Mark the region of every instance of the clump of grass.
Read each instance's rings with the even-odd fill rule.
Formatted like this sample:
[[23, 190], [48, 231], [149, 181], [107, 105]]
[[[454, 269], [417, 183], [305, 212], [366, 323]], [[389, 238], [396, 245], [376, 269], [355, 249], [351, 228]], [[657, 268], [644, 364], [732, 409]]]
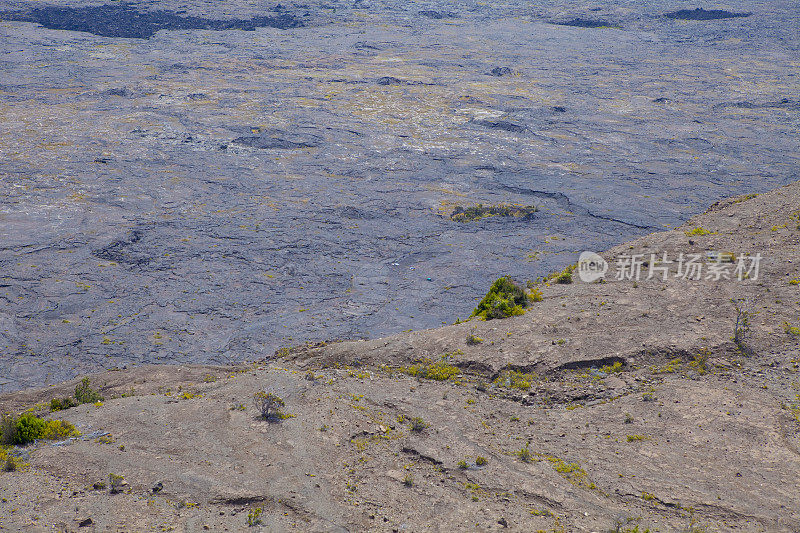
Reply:
[[469, 467], [468, 463], [464, 460], [460, 460], [457, 464], [458, 468], [464, 470], [468, 469]]
[[519, 459], [523, 462], [528, 463], [532, 462], [533, 458], [533, 454], [530, 451], [528, 446], [525, 446], [515, 453]]
[[524, 390], [528, 390], [537, 378], [536, 374], [532, 373], [527, 373], [516, 370], [503, 370], [497, 378], [493, 382], [496, 386]]
[[414, 417], [410, 419], [410, 427], [411, 431], [416, 432], [421, 432], [429, 426], [421, 417]]
[[470, 346], [472, 346], [480, 344], [484, 342], [484, 339], [481, 338], [473, 334], [471, 334], [466, 337], [466, 344]]
[[627, 435], [626, 440], [628, 442], [635, 442], [640, 441], [647, 440], [647, 437], [642, 435]]
[[501, 277], [493, 283], [485, 297], [481, 301], [472, 313], [471, 317], [479, 317], [487, 320], [496, 319], [500, 319], [524, 314], [524, 309], [528, 307], [529, 303], [529, 299], [527, 294], [522, 287], [508, 277]]
[[688, 231], [684, 232], [686, 236], [700, 236], [712, 234], [712, 232], [701, 227], [697, 227], [693, 229]]
[[87, 377], [82, 379], [81, 383], [76, 386], [74, 395], [77, 402], [81, 404], [94, 403], [104, 400], [103, 396], [96, 390], [91, 387], [90, 383], [90, 379]]
[[477, 466], [485, 466], [487, 463], [488, 465], [488, 460], [484, 457], [482, 456], [478, 456], [475, 461]]
[[409, 473], [405, 476], [403, 480], [403, 484], [407, 487], [412, 487], [414, 484], [414, 480], [413, 475]]

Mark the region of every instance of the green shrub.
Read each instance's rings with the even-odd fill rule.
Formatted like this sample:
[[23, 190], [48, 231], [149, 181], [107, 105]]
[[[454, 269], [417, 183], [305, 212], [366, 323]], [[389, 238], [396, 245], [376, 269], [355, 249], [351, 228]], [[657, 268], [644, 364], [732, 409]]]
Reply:
[[79, 405], [75, 399], [71, 397], [60, 398], [55, 398], [51, 399], [50, 406], [50, 411], [53, 412], [68, 409]]
[[476, 465], [479, 466], [485, 466], [487, 463], [488, 465], [488, 461], [485, 457], [481, 456], [478, 456], [476, 459]]
[[116, 494], [122, 492], [127, 484], [123, 475], [118, 475], [113, 473], [109, 473], [109, 478], [110, 491], [112, 494]]
[[73, 425], [61, 420], [45, 420], [28, 413], [15, 418], [9, 414], [4, 414], [0, 426], [0, 444], [9, 445], [24, 445], [39, 439], [53, 440], [65, 438], [79, 434]]
[[29, 414], [24, 414], [17, 419], [16, 424], [16, 435], [15, 433], [13, 444], [23, 445], [40, 438], [44, 435], [47, 424], [44, 420]]
[[570, 284], [573, 282], [572, 275], [572, 271], [563, 271], [555, 278], [555, 282], [559, 284]]
[[89, 377], [82, 379], [81, 383], [76, 386], [75, 391], [75, 398], [79, 404], [95, 403], [104, 400], [103, 396], [96, 390], [91, 388]]
[[507, 277], [501, 277], [493, 283], [488, 292], [475, 309], [471, 316], [481, 317], [487, 320], [504, 318], [523, 314], [525, 309], [529, 304], [529, 298], [523, 288]]
[[468, 469], [468, 465], [466, 461], [464, 460], [460, 460], [457, 464], [458, 468], [464, 470]]
[[8, 413], [3, 413], [0, 419], [0, 445], [8, 445], [13, 444], [16, 437], [16, 419]]
[[48, 440], [55, 440], [64, 439], [79, 435], [79, 433], [71, 423], [61, 420], [47, 420], [44, 430], [40, 438]]

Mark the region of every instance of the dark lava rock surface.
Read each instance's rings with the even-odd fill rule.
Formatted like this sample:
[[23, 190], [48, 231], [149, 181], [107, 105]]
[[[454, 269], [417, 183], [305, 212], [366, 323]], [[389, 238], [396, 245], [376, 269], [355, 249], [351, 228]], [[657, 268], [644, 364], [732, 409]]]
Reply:
[[147, 39], [153, 36], [158, 30], [241, 30], [252, 31], [260, 27], [270, 27], [284, 29], [302, 26], [302, 21], [291, 15], [285, 14], [277, 16], [262, 16], [249, 19], [211, 19], [195, 16], [181, 16], [173, 12], [165, 11], [140, 11], [130, 4], [121, 4], [71, 8], [49, 6], [18, 12], [7, 12], [2, 15], [7, 20], [34, 22], [48, 29], [65, 30], [91, 33], [98, 36]]
[[594, 29], [601, 28], [613, 27], [616, 25], [608, 21], [602, 20], [596, 20], [580, 18], [575, 18], [570, 20], [562, 22], [555, 22], [554, 24], [560, 25]]
[[[246, 0], [181, 2], [168, 0], [111, 7], [100, 2], [55, 0], [48, 4], [0, 1], [0, 387], [5, 390], [49, 383], [103, 368], [144, 363], [227, 363], [270, 356], [277, 347], [327, 339], [368, 337], [449, 323], [467, 316], [492, 281], [503, 274], [530, 280], [573, 263], [582, 249], [600, 250], [640, 235], [676, 225], [723, 196], [768, 190], [797, 179], [798, 12], [791, 3], [733, 1], [727, 8], [754, 14], [717, 24], [689, 24], [662, 16], [679, 7], [665, 0], [643, 4], [601, 2], [588, 9], [580, 2], [491, 3], [434, 1], [416, 5], [387, 0], [275, 5]], [[538, 205], [535, 218], [492, 217], [469, 223], [451, 221], [454, 208], [478, 205]], [[594, 31], [549, 24], [574, 18], [613, 21], [622, 28]], [[459, 14], [440, 18], [419, 15], [421, 10]], [[514, 75], [487, 75], [502, 65]], [[144, 38], [117, 37], [129, 29]], [[53, 14], [47, 24], [33, 13]]]
[[708, 10], [701, 8], [696, 8], [692, 10], [683, 9], [665, 14], [666, 17], [675, 19], [690, 20], [709, 20], [724, 19], [742, 17], [749, 17], [753, 13], [747, 12], [739, 13], [716, 9]]

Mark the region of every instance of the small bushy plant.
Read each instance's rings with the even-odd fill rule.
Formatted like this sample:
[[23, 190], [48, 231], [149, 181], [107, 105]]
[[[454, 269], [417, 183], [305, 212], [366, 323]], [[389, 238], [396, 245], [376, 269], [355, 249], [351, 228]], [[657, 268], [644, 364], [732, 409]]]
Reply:
[[533, 460], [533, 456], [527, 445], [519, 450], [516, 454], [521, 461], [528, 463]]
[[279, 396], [272, 392], [267, 392], [262, 390], [254, 394], [253, 401], [255, 406], [259, 411], [262, 418], [266, 420], [277, 419], [282, 419], [280, 408], [285, 406], [284, 400]]
[[413, 417], [410, 421], [410, 429], [415, 432], [420, 432], [427, 428], [428, 424], [420, 417]]
[[39, 439], [54, 440], [79, 435], [73, 424], [60, 420], [45, 420], [28, 413], [15, 417], [7, 413], [4, 414], [0, 423], [0, 444], [7, 445], [24, 445]]
[[90, 386], [90, 379], [87, 377], [82, 380], [81, 383], [76, 386], [75, 391], [75, 399], [81, 404], [94, 403], [104, 400], [103, 396], [96, 390]]
[[475, 309], [471, 316], [484, 318], [485, 320], [506, 318], [512, 316], [520, 315], [524, 313], [524, 309], [529, 306], [529, 298], [523, 288], [508, 277], [501, 277], [493, 283], [488, 292]]
[[71, 397], [66, 397], [62, 398], [55, 398], [51, 399], [50, 406], [50, 411], [53, 412], [68, 409], [79, 405], [75, 399]]

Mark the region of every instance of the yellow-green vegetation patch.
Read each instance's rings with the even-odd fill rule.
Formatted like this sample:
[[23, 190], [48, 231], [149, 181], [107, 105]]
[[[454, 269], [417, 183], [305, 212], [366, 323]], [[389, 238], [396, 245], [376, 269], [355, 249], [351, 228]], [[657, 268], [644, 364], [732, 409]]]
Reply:
[[594, 482], [589, 481], [587, 473], [582, 468], [579, 463], [568, 463], [558, 457], [552, 456], [544, 456], [551, 464], [555, 470], [557, 472], [574, 485], [579, 486], [593, 490], [597, 488]]
[[14, 454], [9, 447], [0, 445], [0, 469], [4, 472], [12, 472], [21, 470], [28, 466], [20, 456]]
[[400, 367], [399, 371], [411, 376], [439, 381], [445, 381], [454, 378], [460, 374], [460, 369], [450, 364], [445, 357], [442, 360], [434, 362], [425, 362], [411, 365], [407, 367]]
[[701, 227], [697, 227], [684, 233], [688, 236], [702, 236], [716, 233], [717, 232], [712, 232]]
[[784, 322], [782, 325], [785, 332], [788, 334], [795, 336], [800, 336], [800, 327], [792, 326], [787, 322]]
[[471, 334], [467, 336], [466, 340], [466, 344], [472, 346], [480, 344], [484, 342], [484, 339], [473, 334]]
[[655, 373], [675, 373], [680, 372], [687, 373], [690, 369], [701, 375], [707, 374], [710, 370], [708, 364], [709, 354], [702, 350], [701, 352], [695, 355], [692, 360], [686, 363], [680, 358], [676, 358], [671, 360], [662, 367], [652, 367], [652, 371]]
[[682, 368], [683, 362], [681, 358], [675, 358], [670, 361], [662, 367], [655, 367], [652, 369], [654, 373], [674, 373], [678, 371]]
[[535, 302], [539, 302], [543, 301], [543, 292], [539, 289], [535, 287], [529, 288], [528, 296], [529, 300]]
[[707, 353], [701, 353], [696, 355], [693, 360], [689, 362], [689, 367], [701, 375], [705, 375], [708, 371], [708, 365], [707, 367], [709, 357]]
[[628, 442], [636, 442], [646, 440], [648, 440], [648, 437], [641, 435], [635, 434], [633, 435], [627, 435], [626, 440]]
[[516, 370], [503, 370], [493, 383], [499, 387], [520, 389], [521, 390], [528, 390], [537, 378], [536, 374], [532, 373], [527, 373]]
[[623, 371], [624, 363], [619, 361], [609, 365], [605, 365], [600, 368], [600, 371], [608, 374], [615, 373], [619, 373]]
[[449, 217], [454, 221], [461, 223], [475, 221], [490, 217], [500, 217], [529, 218], [539, 210], [536, 206], [532, 206], [510, 205], [504, 204], [484, 206], [482, 203], [475, 206], [471, 206], [467, 207], [457, 206], [453, 211]]

